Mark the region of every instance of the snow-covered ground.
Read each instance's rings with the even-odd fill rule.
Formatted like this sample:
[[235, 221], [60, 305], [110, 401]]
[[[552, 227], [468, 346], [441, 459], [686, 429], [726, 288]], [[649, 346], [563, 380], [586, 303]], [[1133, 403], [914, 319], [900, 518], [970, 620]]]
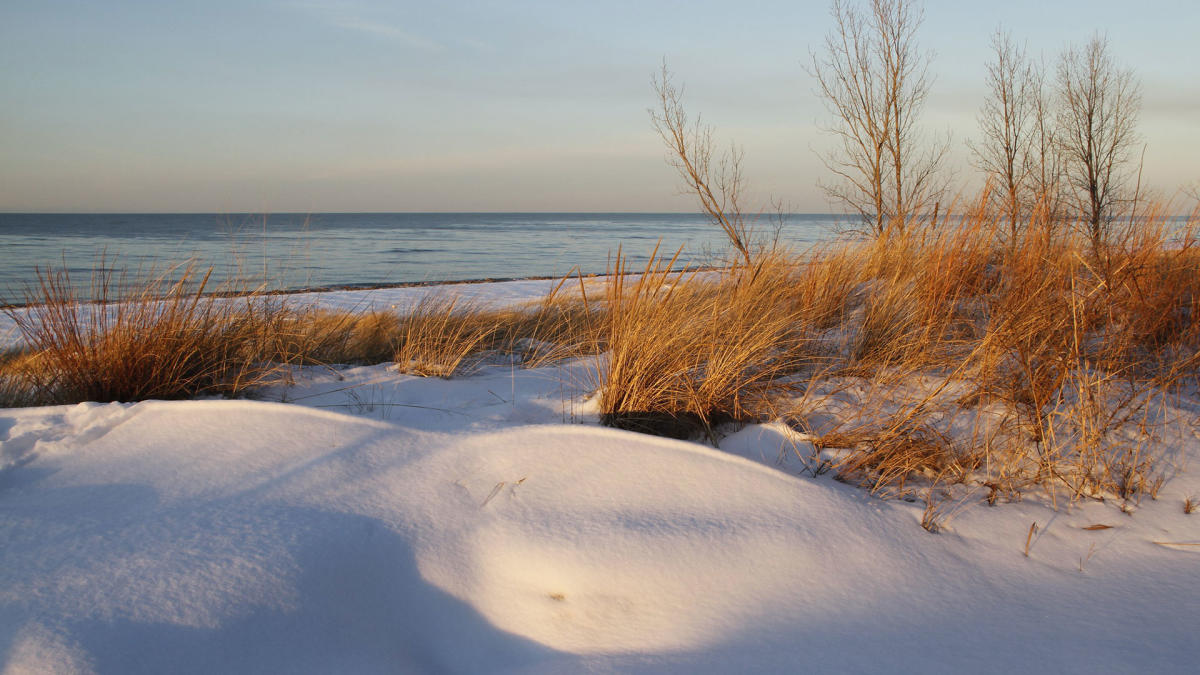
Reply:
[[[581, 360], [530, 371], [494, 365], [452, 381], [402, 376], [384, 366], [300, 371], [295, 386], [264, 391], [261, 400], [153, 402], [0, 410], [0, 667], [6, 672], [201, 673], [281, 672], [681, 672], [1195, 672], [1200, 665], [1200, 513], [1184, 514], [1183, 499], [1200, 499], [1196, 434], [1170, 439], [1175, 471], [1154, 499], [1124, 511], [1114, 502], [1050, 503], [1032, 494], [1023, 502], [987, 507], [978, 493], [944, 506], [945, 529], [935, 535], [919, 527], [924, 503], [877, 499], [855, 487], [803, 471], [808, 442], [782, 424], [726, 429], [715, 447], [600, 428], [591, 398], [594, 363]], [[475, 287], [483, 300], [508, 302], [536, 298], [551, 282], [512, 282], [524, 286]], [[399, 290], [317, 300], [348, 307], [405, 302]]]

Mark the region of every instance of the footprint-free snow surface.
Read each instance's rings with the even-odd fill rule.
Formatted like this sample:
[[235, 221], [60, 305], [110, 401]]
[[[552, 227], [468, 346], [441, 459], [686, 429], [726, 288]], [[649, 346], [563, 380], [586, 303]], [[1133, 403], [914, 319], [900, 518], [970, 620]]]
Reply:
[[[775, 464], [787, 429], [758, 425], [724, 439], [725, 450], [577, 424], [517, 424], [503, 416], [468, 422], [434, 410], [403, 407], [414, 419], [385, 421], [296, 405], [241, 400], [97, 404], [0, 412], [0, 660], [6, 672], [200, 673], [553, 672], [1195, 672], [1199, 654], [1200, 560], [1195, 547], [1155, 545], [1154, 540], [1195, 541], [1200, 515], [1185, 515], [1175, 499], [1146, 503], [1131, 516], [1100, 502], [1055, 511], [1028, 503], [964, 508], [940, 535], [919, 528], [921, 504], [880, 500], [834, 480], [798, 476]], [[491, 388], [487, 379], [459, 382], [402, 380], [437, 387]], [[1041, 524], [1028, 558], [1023, 551], [1031, 521]], [[1177, 491], [1190, 476], [1181, 473], [1168, 486]], [[1111, 529], [1083, 530], [1100, 521]]]

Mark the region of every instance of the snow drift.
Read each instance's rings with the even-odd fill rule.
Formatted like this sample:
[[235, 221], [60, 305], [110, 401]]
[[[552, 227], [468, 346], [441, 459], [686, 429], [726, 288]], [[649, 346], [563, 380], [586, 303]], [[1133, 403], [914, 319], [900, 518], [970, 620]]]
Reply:
[[[483, 672], [674, 671], [1191, 672], [1200, 650], [1195, 640], [1196, 548], [1155, 545], [1154, 540], [1195, 541], [1197, 520], [1166, 500], [1145, 504], [1133, 518], [1099, 502], [1054, 512], [1033, 503], [964, 509], [947, 532], [934, 536], [918, 527], [922, 505], [880, 500], [833, 480], [809, 478], [712, 448], [587, 426], [487, 424], [454, 434], [281, 403], [189, 400], [0, 411], [0, 654], [6, 672]], [[730, 448], [773, 465], [788, 431], [760, 425], [725, 439]], [[1028, 559], [1022, 551], [1030, 521], [1042, 524]], [[1110, 529], [1083, 530], [1101, 521]]]

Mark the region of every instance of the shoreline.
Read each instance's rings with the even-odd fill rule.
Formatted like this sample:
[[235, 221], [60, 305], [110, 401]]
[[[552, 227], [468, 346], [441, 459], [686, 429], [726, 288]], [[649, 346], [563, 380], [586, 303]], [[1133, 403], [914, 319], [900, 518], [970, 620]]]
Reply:
[[[258, 296], [283, 296], [346, 292], [355, 292], [409, 288], [428, 288], [440, 286], [465, 285], [480, 285], [480, 284], [554, 280], [566, 278], [558, 276], [532, 276], [526, 277], [468, 279], [454, 280], [381, 283], [347, 284], [311, 287], [296, 289], [280, 289], [241, 291], [216, 291], [203, 293], [200, 297], [232, 298]], [[16, 303], [0, 303], [0, 312], [17, 309], [25, 309], [43, 304], [36, 302], [18, 302]], [[121, 299], [99, 300], [79, 299], [79, 304], [101, 304], [125, 302]], [[579, 275], [586, 279], [605, 277], [607, 274], [592, 273]]]
[[[578, 279], [593, 280], [608, 277], [609, 273], [580, 273], [563, 276], [553, 275], [539, 275], [520, 277], [484, 278], [435, 281], [420, 281], [381, 283], [346, 284], [310, 287], [297, 289], [281, 289], [238, 291], [215, 291], [203, 293], [200, 297], [231, 298], [262, 296], [291, 296], [313, 294], [352, 292], [414, 288], [432, 288], [442, 286], [466, 286], [523, 282]], [[19, 302], [15, 303], [0, 303], [0, 312], [25, 309], [43, 304], [36, 302]], [[121, 299], [98, 300], [93, 299], [79, 299], [78, 304], [107, 304], [125, 302]], [[707, 265], [677, 271], [698, 272], [708, 272], [727, 269], [723, 267]], [[625, 274], [641, 274], [640, 270]]]

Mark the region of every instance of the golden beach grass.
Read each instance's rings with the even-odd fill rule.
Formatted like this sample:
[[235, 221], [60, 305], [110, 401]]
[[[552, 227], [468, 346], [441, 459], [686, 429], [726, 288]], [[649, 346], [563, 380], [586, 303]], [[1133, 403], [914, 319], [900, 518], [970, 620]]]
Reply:
[[541, 303], [497, 309], [435, 291], [401, 312], [321, 312], [289, 309], [267, 296], [218, 297], [206, 293], [207, 278], [192, 271], [128, 283], [97, 272], [91, 293], [100, 302], [80, 302], [64, 273], [44, 272], [16, 318], [26, 349], [0, 358], [0, 405], [240, 394], [281, 376], [292, 364], [394, 363], [402, 373], [451, 377], [479, 363], [539, 366], [567, 357], [599, 355], [596, 384], [601, 422], [620, 428], [680, 437], [715, 436], [718, 423], [782, 418], [811, 434], [820, 452], [833, 452], [837, 474], [879, 490], [903, 490], [915, 478], [937, 485], [972, 479], [988, 487], [991, 500], [1019, 495], [1033, 486], [1059, 485], [1072, 497], [1153, 495], [1163, 480], [1154, 449], [1154, 430], [1168, 424], [1163, 405], [1200, 375], [1200, 259], [1195, 216], [1181, 225], [1156, 208], [1137, 221], [1114, 223], [1106, 245], [1098, 250], [1081, 226], [1035, 219], [1013, 240], [1008, 224], [981, 207], [955, 220], [874, 240], [827, 244], [800, 255], [770, 248], [728, 270], [698, 273], [656, 255], [635, 275], [620, 254], [599, 292], [576, 278], [565, 278]]

